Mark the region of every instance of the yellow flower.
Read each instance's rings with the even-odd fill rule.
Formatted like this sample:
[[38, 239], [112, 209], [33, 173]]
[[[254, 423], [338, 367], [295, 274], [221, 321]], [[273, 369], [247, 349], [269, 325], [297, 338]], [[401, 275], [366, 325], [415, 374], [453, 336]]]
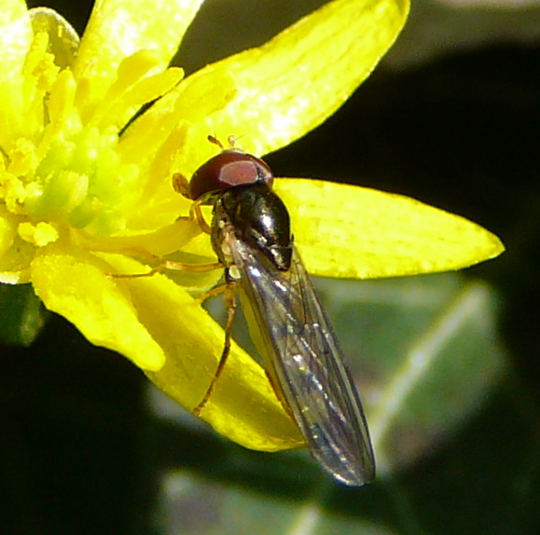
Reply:
[[[31, 283], [46, 307], [69, 319], [92, 343], [115, 350], [131, 359], [159, 387], [191, 411], [207, 390], [222, 349], [224, 332], [192, 297], [211, 287], [222, 273], [170, 273], [135, 279], [111, 279], [110, 272], [141, 273], [164, 257], [195, 264], [216, 261], [208, 239], [192, 221], [176, 218], [189, 213], [190, 202], [173, 191], [170, 178], [176, 171], [188, 176], [216, 151], [206, 140], [208, 133], [225, 140], [230, 133], [240, 137], [243, 149], [259, 156], [277, 149], [304, 135], [331, 115], [361, 83], [399, 33], [408, 12], [408, 0], [334, 0], [261, 46], [210, 65], [183, 80], [182, 69], [167, 67], [202, 0], [170, 0], [159, 5], [147, 0], [102, 0], [97, 2], [81, 41], [66, 21], [49, 9], [28, 10], [22, 0], [0, 0], [0, 43], [3, 65], [0, 77], [0, 281], [7, 284]], [[504, 249], [496, 237], [473, 223], [406, 198], [362, 188], [301, 179], [277, 179], [275, 188], [290, 209], [295, 238], [308, 269], [314, 274], [362, 278], [414, 274], [461, 268], [498, 255]], [[300, 444], [303, 440], [276, 398], [260, 366], [235, 345], [217, 387], [201, 416], [220, 432], [251, 449], [276, 450]], [[142, 105], [158, 99], [150, 109], [135, 117]]]

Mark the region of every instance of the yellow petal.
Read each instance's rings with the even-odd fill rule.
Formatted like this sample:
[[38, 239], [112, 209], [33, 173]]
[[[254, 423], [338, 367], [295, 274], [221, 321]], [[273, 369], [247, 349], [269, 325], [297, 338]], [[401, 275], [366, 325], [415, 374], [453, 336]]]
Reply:
[[[192, 410], [202, 399], [214, 375], [223, 348], [224, 334], [220, 326], [184, 291], [163, 275], [133, 279], [119, 279], [119, 284], [128, 289], [133, 304], [139, 312], [139, 318], [162, 348], [166, 356], [165, 365], [157, 371], [145, 371], [149, 378], [162, 390], [187, 409]], [[221, 434], [250, 449], [272, 451], [303, 445], [303, 440], [297, 428], [277, 399], [263, 370], [254, 360], [237, 346], [233, 344], [230, 356], [213, 394], [200, 416]], [[107, 255], [107, 260], [114, 268], [123, 273], [135, 273], [141, 269], [136, 263], [125, 258]]]
[[[120, 255], [100, 254], [101, 259], [91, 255], [55, 246], [45, 250], [32, 262], [32, 280], [37, 293], [47, 308], [61, 314], [74, 324], [92, 343], [118, 351], [134, 361], [156, 385], [189, 410], [200, 402], [214, 374], [223, 346], [224, 334], [221, 328], [187, 292], [163, 275], [128, 279], [115, 279], [104, 275], [104, 269], [126, 273], [140, 273], [148, 270], [136, 262]], [[260, 366], [235, 345], [214, 394], [200, 416], [221, 433], [249, 448], [270, 451], [302, 445], [303, 441], [295, 425], [282, 408]]]
[[128, 294], [118, 287], [117, 281], [107, 276], [103, 271], [108, 267], [105, 263], [85, 252], [71, 247], [51, 246], [40, 251], [31, 264], [31, 276], [35, 291], [48, 309], [60, 314], [73, 323], [90, 342], [119, 352], [132, 360], [143, 369], [159, 369], [163, 364], [165, 359], [162, 349], [139, 320], [137, 311], [131, 302]]
[[19, 72], [24, 62], [24, 58], [32, 39], [32, 31], [27, 13], [26, 2], [23, 0], [1, 0], [0, 5], [0, 45], [2, 52], [2, 70], [0, 73], [0, 79], [10, 78]]
[[92, 14], [82, 39], [76, 64], [75, 72], [77, 77], [92, 80], [92, 87], [86, 98], [95, 101], [100, 99], [115, 80], [118, 67], [123, 60], [140, 50], [149, 49], [158, 57], [155, 72], [162, 70], [166, 67], [175, 53], [184, 34], [203, 0], [97, 0], [93, 9]]
[[[232, 134], [239, 138], [241, 146], [249, 152], [260, 155], [283, 147], [319, 125], [337, 109], [369, 74], [382, 56], [395, 40], [405, 21], [409, 5], [408, 0], [335, 0], [294, 24], [263, 46], [237, 54], [203, 69], [187, 79], [177, 92], [184, 101], [182, 118], [190, 122], [193, 113], [199, 114], [206, 109], [204, 122], [192, 119], [196, 130], [194, 153], [195, 164], [200, 165], [212, 151], [204, 141], [209, 133], [225, 140]], [[214, 111], [214, 102], [229, 101], [224, 108]], [[197, 94], [197, 106], [192, 100], [191, 94]], [[234, 83], [235, 93], [231, 91], [230, 79]], [[196, 92], [191, 90], [192, 83], [198, 87]], [[198, 147], [206, 152], [197, 153]], [[200, 94], [206, 88], [207, 94]]]
[[292, 230], [302, 256], [309, 271], [314, 274], [339, 277], [368, 278], [399, 276], [459, 269], [499, 255], [504, 249], [499, 239], [483, 228], [463, 218], [424, 204], [411, 198], [361, 187], [318, 181], [298, 179], [276, 180], [275, 189], [288, 207], [292, 218]]
[[4, 207], [0, 207], [0, 258], [12, 247], [14, 239], [16, 238], [17, 232], [17, 226], [15, 218], [4, 209]]
[[0, 283], [15, 284], [26, 283], [30, 281], [29, 265], [35, 253], [35, 247], [31, 244], [21, 239], [17, 232], [17, 228], [18, 218], [9, 213], [2, 207], [0, 207]]
[[[223, 348], [224, 333], [220, 326], [184, 291], [163, 275], [133, 279], [117, 279], [119, 285], [128, 291], [131, 299], [139, 314], [139, 318], [162, 348], [166, 356], [165, 365], [156, 371], [145, 371], [149, 378], [162, 390], [189, 410], [193, 409], [202, 399], [213, 377]], [[277, 399], [263, 370], [250, 356], [233, 344], [231, 353], [214, 392], [201, 414], [201, 418], [209, 423], [221, 434], [248, 448], [266, 451], [272, 451], [302, 445], [303, 440], [298, 430]], [[139, 264], [119, 256], [106, 255], [107, 260], [114, 268], [123, 273], [134, 273], [142, 271]]]
[[[208, 122], [213, 114], [225, 110], [236, 92], [233, 80], [226, 71], [221, 70], [214, 76], [212, 72], [205, 68], [204, 75], [191, 80], [187, 85], [180, 84], [181, 91], [173, 90], [159, 100], [130, 126], [122, 136], [121, 149], [131, 153], [144, 143], [145, 147], [165, 143], [170, 136], [181, 137], [182, 143], [174, 161], [174, 167], [189, 177], [198, 166], [217, 152], [217, 147], [208, 142], [207, 136], [214, 131]], [[182, 135], [174, 135], [175, 129]]]
[[[160, 97], [179, 82], [183, 75], [183, 70], [176, 68], [170, 68], [162, 72], [137, 80], [123, 92], [118, 91], [117, 95], [111, 94], [112, 90], [107, 93], [107, 98], [109, 101], [106, 106], [100, 106], [101, 117], [100, 126], [102, 129], [111, 124], [119, 128], [123, 127], [140, 107], [147, 103]], [[113, 84], [112, 89], [117, 84]]]
[[0, 73], [0, 79], [3, 80], [19, 75], [26, 54], [32, 38], [32, 31], [25, 1], [23, 0], [1, 0], [0, 5], [0, 45], [2, 52], [2, 69]]
[[29, 15], [31, 19], [32, 27], [34, 34], [41, 32], [46, 32], [49, 38], [48, 47], [48, 51], [54, 55], [54, 61], [56, 65], [62, 68], [71, 67], [74, 62], [79, 44], [79, 36], [69, 22], [54, 10], [46, 7], [39, 7], [29, 10]]
[[0, 72], [0, 101], [2, 105], [2, 112], [0, 116], [0, 144], [4, 147], [12, 143], [11, 135], [15, 129], [13, 125], [19, 123], [21, 114], [25, 108], [25, 103], [23, 97], [23, 84], [22, 67], [32, 39], [32, 30], [25, 2], [21, 0], [3, 0], [0, 4], [0, 48], [2, 55], [2, 68]]
[[183, 250], [189, 242], [201, 233], [200, 227], [194, 222], [188, 219], [180, 219], [171, 224], [165, 225], [152, 232], [134, 233], [123, 236], [106, 237], [82, 236], [79, 241], [88, 249], [134, 256], [149, 256], [162, 257]]

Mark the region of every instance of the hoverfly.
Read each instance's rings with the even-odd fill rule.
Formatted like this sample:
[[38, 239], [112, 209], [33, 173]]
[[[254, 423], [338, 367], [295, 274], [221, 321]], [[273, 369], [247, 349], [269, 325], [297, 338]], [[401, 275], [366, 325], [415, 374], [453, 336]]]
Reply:
[[[264, 161], [234, 147], [234, 138], [229, 138], [231, 148], [225, 149], [215, 137], [207, 137], [223, 151], [202, 165], [194, 174], [189, 184], [182, 175], [176, 175], [175, 189], [193, 200], [191, 216], [210, 234], [213, 248], [225, 271], [225, 292], [228, 314], [225, 345], [217, 370], [203, 399], [194, 412], [198, 414], [209, 398], [223, 368], [229, 351], [233, 318], [236, 305], [235, 292], [239, 292], [250, 332], [263, 358], [263, 363], [275, 392], [300, 429], [316, 461], [336, 479], [348, 485], [357, 486], [372, 481], [375, 473], [375, 463], [366, 421], [358, 393], [343, 359], [342, 353], [335, 335], [293, 242], [288, 211], [282, 201], [272, 190], [273, 173]], [[213, 218], [210, 226], [203, 220], [200, 204], [213, 204]]]

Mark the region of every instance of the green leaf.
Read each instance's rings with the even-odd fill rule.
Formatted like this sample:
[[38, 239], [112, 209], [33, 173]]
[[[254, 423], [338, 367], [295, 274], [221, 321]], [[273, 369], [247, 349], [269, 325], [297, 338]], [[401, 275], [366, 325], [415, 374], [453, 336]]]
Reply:
[[31, 284], [15, 285], [0, 284], [0, 342], [7, 345], [18, 346], [30, 346], [43, 327], [47, 313], [40, 301], [33, 291]]
[[468, 281], [459, 276], [446, 274], [433, 276], [337, 285], [335, 289], [325, 292], [331, 299], [327, 305], [342, 333], [341, 339], [346, 354], [351, 355], [353, 372], [364, 385], [364, 395], [369, 412], [371, 433], [379, 454], [379, 473], [386, 468], [382, 456], [403, 467], [417, 460], [457, 427], [480, 406], [501, 373], [504, 365], [504, 352], [497, 339], [495, 318], [496, 300], [487, 285], [478, 281]]
[[[161, 417], [176, 422], [158, 440], [161, 449], [171, 453], [161, 487], [158, 515], [167, 533], [198, 534], [342, 534], [501, 533], [530, 533], [522, 530], [532, 509], [522, 500], [538, 482], [539, 461], [535, 460], [540, 438], [529, 430], [533, 406], [520, 403], [521, 387], [509, 372], [506, 354], [497, 334], [497, 297], [486, 283], [450, 273], [405, 279], [366, 281], [317, 280], [322, 297], [359, 386], [373, 437], [379, 472], [375, 483], [355, 490], [337, 484], [312, 461], [305, 450], [267, 454], [248, 451], [226, 441], [158, 397], [154, 404]], [[508, 435], [523, 445], [518, 456], [511, 453]]]

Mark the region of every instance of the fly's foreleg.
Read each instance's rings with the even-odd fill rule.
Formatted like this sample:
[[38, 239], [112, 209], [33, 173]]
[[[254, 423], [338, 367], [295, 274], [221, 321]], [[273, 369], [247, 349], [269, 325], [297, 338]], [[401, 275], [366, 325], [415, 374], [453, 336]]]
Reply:
[[[190, 212], [189, 216], [182, 216], [177, 219], [188, 219], [197, 223], [203, 233], [211, 234], [211, 228], [204, 218], [199, 201], [195, 200], [190, 207]], [[185, 176], [179, 173], [175, 173], [172, 178], [173, 188], [176, 192], [191, 200], [189, 192], [189, 184]]]

